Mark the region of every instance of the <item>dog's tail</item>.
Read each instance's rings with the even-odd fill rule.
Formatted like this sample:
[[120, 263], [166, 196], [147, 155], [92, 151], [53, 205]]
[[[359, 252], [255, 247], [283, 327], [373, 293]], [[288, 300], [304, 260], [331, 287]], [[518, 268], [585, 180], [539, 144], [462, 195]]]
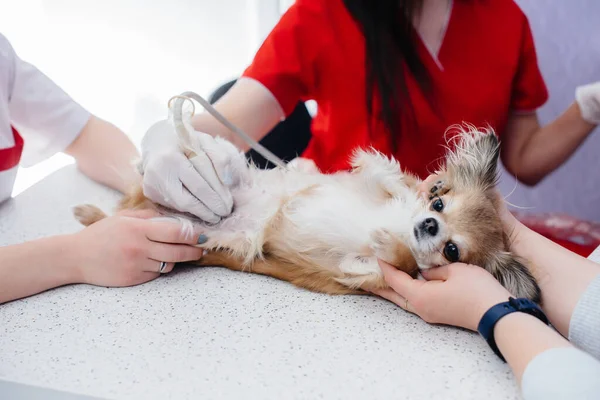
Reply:
[[97, 207], [92, 205], [87, 204], [85, 205], [81, 205], [74, 207], [73, 213], [75, 217], [82, 225], [87, 226], [91, 225], [107, 217], [107, 215], [102, 210]]

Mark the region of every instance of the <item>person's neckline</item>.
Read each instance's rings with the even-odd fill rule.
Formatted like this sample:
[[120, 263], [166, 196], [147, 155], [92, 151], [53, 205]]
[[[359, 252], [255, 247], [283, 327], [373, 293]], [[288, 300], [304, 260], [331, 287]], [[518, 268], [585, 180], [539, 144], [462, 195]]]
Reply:
[[[418, 28], [423, 25], [417, 21], [413, 21], [413, 26], [421, 43], [427, 51], [433, 62], [437, 65], [440, 70], [443, 70], [444, 68], [440, 60], [440, 54], [447, 39], [448, 28], [449, 28], [455, 8], [454, 0], [446, 0], [443, 5], [440, 0], [425, 0], [424, 3], [423, 14], [427, 12], [432, 13], [441, 12], [438, 10], [426, 9], [427, 5], [431, 7], [431, 2], [435, 1], [439, 3], [434, 6], [445, 8], [441, 26], [436, 27], [435, 30], [439, 30], [439, 34], [432, 38], [424, 37], [422, 31]], [[427, 18], [428, 15], [421, 15], [422, 18]]]

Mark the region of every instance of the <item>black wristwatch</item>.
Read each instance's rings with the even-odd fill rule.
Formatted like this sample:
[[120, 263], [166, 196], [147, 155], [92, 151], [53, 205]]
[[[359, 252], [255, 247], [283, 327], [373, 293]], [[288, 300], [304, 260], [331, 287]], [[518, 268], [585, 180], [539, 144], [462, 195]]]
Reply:
[[494, 336], [494, 328], [497, 322], [503, 317], [514, 312], [523, 312], [532, 315], [548, 325], [549, 322], [546, 316], [536, 303], [524, 298], [520, 298], [516, 299], [511, 296], [507, 302], [500, 303], [490, 308], [483, 316], [478, 326], [478, 331], [495, 353], [502, 361], [506, 362], [505, 358], [503, 357], [496, 344]]

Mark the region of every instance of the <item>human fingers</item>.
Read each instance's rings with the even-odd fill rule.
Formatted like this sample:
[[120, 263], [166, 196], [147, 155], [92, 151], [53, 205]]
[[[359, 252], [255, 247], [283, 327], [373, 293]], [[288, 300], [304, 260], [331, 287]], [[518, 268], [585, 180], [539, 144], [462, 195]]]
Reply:
[[373, 293], [394, 303], [406, 311], [413, 313], [416, 312], [412, 308], [411, 304], [409, 303], [407, 299], [403, 297], [392, 289], [390, 288], [385, 289], [378, 289], [372, 290], [372, 294]]
[[432, 183], [438, 179], [439, 175], [435, 174], [431, 174], [423, 181], [417, 185], [417, 190], [420, 194], [426, 198], [428, 198], [430, 193], [429, 192], [429, 187], [431, 187]]
[[191, 168], [187, 168], [182, 172], [180, 177], [182, 182], [190, 192], [215, 214], [221, 217], [226, 217], [231, 213], [233, 206], [233, 199], [229, 190], [224, 184], [219, 176], [211, 159], [204, 153], [200, 153], [189, 160]]
[[164, 262], [172, 263], [194, 261], [201, 259], [204, 251], [202, 248], [185, 245], [169, 244], [155, 242], [151, 242], [147, 252], [148, 258]]
[[427, 280], [439, 280], [444, 281], [448, 279], [449, 273], [449, 269], [451, 264], [433, 268], [432, 268], [421, 271], [421, 275]]
[[146, 238], [154, 242], [177, 244], [185, 244], [195, 246], [199, 244], [203, 244], [208, 241], [208, 237], [204, 234], [197, 231], [191, 223], [187, 224], [181, 223], [175, 220], [169, 220], [165, 218], [162, 218], [144, 221], [143, 228]]
[[181, 152], [169, 152], [154, 160], [146, 168], [143, 179], [143, 192], [146, 197], [154, 202], [179, 211], [189, 213], [209, 223], [216, 223], [220, 221], [220, 217], [213, 212], [198, 198], [188, 189], [192, 188], [198, 195], [214, 193], [210, 187], [190, 162]]
[[384, 276], [386, 283], [396, 292], [401, 296], [405, 298], [411, 298], [414, 293], [422, 283], [414, 279], [409, 275], [402, 271], [398, 270], [384, 261], [377, 259]]

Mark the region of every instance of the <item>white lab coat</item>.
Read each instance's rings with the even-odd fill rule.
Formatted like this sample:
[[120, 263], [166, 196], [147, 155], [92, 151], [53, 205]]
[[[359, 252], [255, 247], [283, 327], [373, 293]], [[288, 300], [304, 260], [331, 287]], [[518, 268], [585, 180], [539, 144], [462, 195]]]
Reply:
[[[0, 203], [10, 197], [19, 165], [30, 166], [66, 149], [80, 133], [90, 117], [90, 113], [72, 99], [59, 87], [35, 67], [19, 58], [6, 37], [0, 34]], [[24, 144], [21, 152], [19, 136], [23, 139]]]

